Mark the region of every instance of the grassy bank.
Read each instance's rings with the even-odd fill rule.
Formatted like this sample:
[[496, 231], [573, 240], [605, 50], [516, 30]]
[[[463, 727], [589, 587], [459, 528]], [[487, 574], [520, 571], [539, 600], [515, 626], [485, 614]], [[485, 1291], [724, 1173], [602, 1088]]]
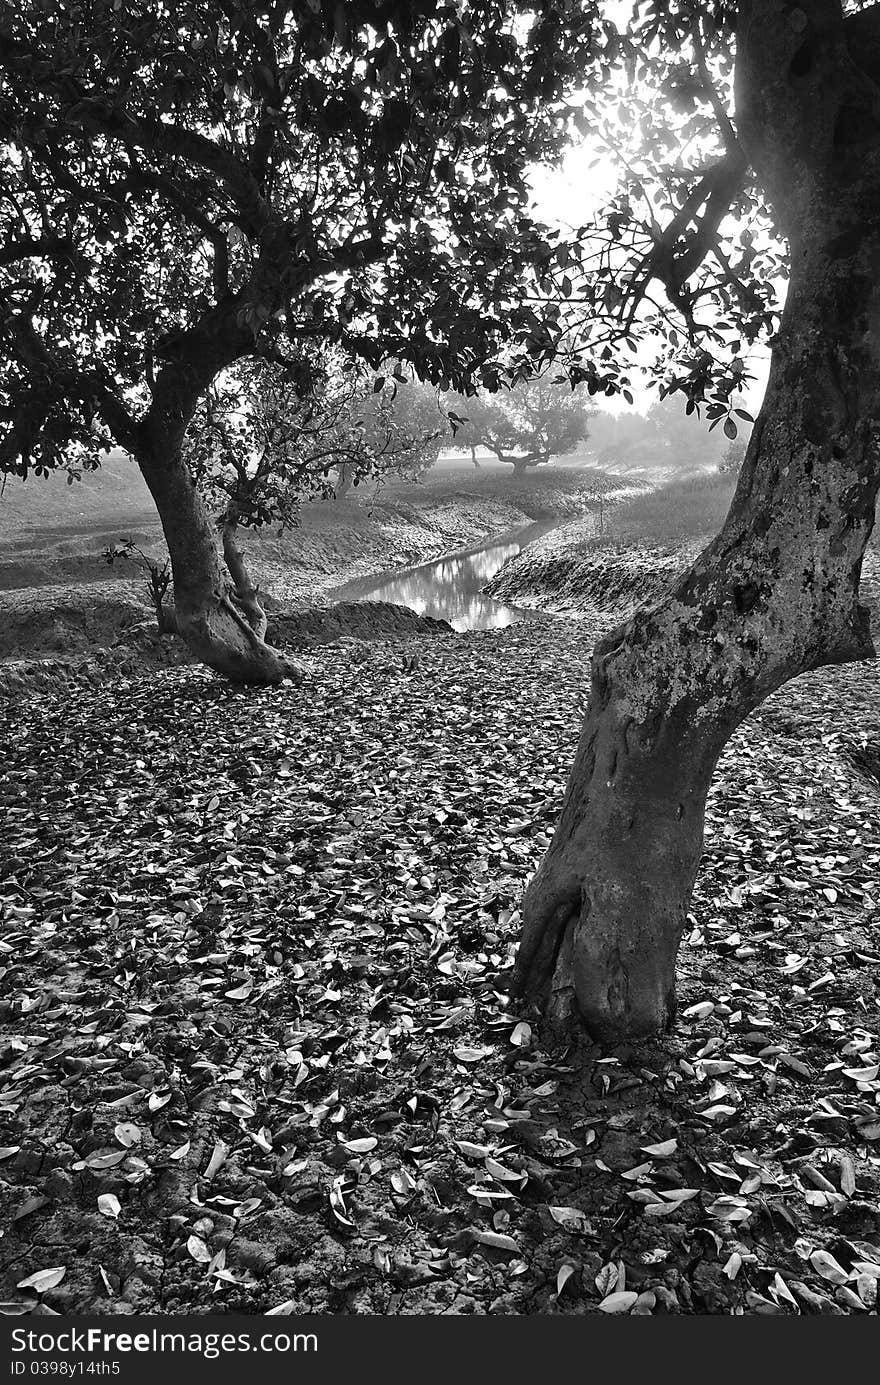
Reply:
[[714, 473], [675, 479], [662, 486], [624, 499], [617, 505], [603, 510], [600, 527], [594, 514], [578, 517], [549, 533], [507, 563], [485, 588], [489, 595], [511, 603], [561, 611], [595, 608], [621, 615], [640, 602], [656, 598], [720, 528], [732, 499], [735, 477]]

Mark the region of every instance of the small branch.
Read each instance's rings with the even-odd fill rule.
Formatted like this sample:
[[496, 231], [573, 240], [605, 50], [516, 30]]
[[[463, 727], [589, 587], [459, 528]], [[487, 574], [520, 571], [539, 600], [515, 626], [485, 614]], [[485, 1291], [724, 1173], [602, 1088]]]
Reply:
[[714, 111], [725, 148], [729, 156], [744, 160], [744, 155], [731, 119], [720, 98], [709, 71], [704, 44], [702, 38], [699, 13], [694, 16], [691, 28], [691, 35], [696, 61], [697, 69], [706, 95]]

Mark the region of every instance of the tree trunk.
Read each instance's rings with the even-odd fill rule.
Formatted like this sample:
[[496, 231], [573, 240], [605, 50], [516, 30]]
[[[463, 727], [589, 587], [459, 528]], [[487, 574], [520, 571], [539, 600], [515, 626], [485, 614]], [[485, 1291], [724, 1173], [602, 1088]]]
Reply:
[[198, 660], [233, 682], [271, 684], [300, 676], [299, 667], [267, 644], [230, 600], [212, 523], [177, 445], [170, 444], [160, 452], [145, 446], [135, 455], [157, 507], [172, 562], [176, 630]]
[[516, 476], [522, 475], [530, 468], [536, 464], [535, 459], [530, 456], [525, 457], [507, 456], [500, 459], [512, 463], [514, 470]]
[[477, 458], [475, 446], [471, 445], [470, 449], [471, 455], [471, 460], [473, 465], [475, 469], [480, 469], [480, 464]]
[[237, 541], [238, 523], [230, 509], [220, 521], [220, 529], [224, 560], [235, 586], [234, 599], [250, 627], [260, 640], [264, 640], [268, 624], [266, 615], [259, 601], [257, 590], [253, 584]]
[[[525, 896], [523, 929], [513, 988], [540, 1003], [555, 1024], [580, 1016], [596, 1039], [613, 1041], [651, 1035], [670, 1025], [675, 1013], [675, 961], [701, 853], [706, 796], [717, 759], [734, 729], [770, 692], [803, 671], [874, 655], [866, 611], [857, 601], [862, 558], [872, 527], [880, 473], [880, 169], [859, 149], [846, 156], [829, 144], [824, 156], [808, 113], [786, 131], [806, 146], [781, 150], [778, 142], [750, 151], [791, 242], [791, 281], [764, 402], [749, 444], [732, 507], [720, 534], [656, 605], [642, 609], [598, 644], [593, 655], [591, 699], [554, 839]], [[769, 77], [754, 98], [767, 121]], [[784, 8], [777, 4], [780, 34], [791, 35]], [[802, 96], [817, 107], [828, 84]]]
[[339, 500], [344, 499], [352, 487], [352, 480], [351, 469], [348, 463], [344, 463], [337, 468], [337, 481], [334, 491], [334, 499]]

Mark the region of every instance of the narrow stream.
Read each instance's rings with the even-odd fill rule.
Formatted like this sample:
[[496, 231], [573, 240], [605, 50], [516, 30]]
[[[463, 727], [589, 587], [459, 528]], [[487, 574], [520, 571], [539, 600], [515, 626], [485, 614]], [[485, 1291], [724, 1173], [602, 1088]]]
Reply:
[[501, 628], [535, 616], [538, 612], [496, 601], [481, 594], [481, 588], [506, 561], [532, 542], [555, 527], [558, 521], [552, 520], [534, 523], [411, 568], [392, 570], [349, 582], [335, 594], [338, 601], [386, 601], [405, 606], [418, 613], [446, 620], [458, 631]]

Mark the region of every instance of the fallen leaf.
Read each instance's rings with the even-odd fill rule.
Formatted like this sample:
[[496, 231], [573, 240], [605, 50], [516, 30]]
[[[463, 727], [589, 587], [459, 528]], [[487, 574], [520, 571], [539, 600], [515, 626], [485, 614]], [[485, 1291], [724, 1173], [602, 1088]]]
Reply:
[[67, 1272], [67, 1267], [54, 1267], [38, 1271], [18, 1282], [16, 1287], [20, 1289], [32, 1288], [39, 1294], [55, 1287], [61, 1283]]

